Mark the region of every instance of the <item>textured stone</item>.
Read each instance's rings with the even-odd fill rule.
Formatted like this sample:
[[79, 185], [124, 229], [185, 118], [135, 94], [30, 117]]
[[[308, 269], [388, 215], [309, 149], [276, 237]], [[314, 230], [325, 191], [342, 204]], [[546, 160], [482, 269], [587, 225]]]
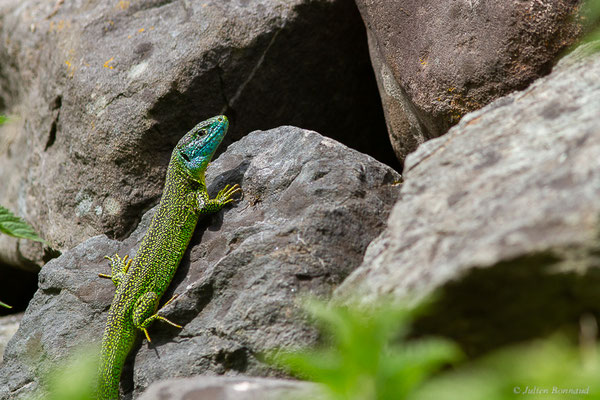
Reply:
[[[152, 347], [145, 341], [136, 347], [123, 375], [123, 392], [138, 395], [150, 384], [160, 379], [191, 376], [200, 374], [263, 375], [274, 373], [256, 358], [257, 352], [277, 347], [313, 343], [317, 335], [305, 322], [296, 302], [298, 296], [309, 293], [325, 298], [360, 263], [368, 243], [382, 231], [400, 187], [392, 184], [400, 178], [392, 169], [367, 156], [311, 131], [282, 126], [274, 130], [254, 132], [231, 145], [208, 169], [209, 192], [213, 195], [227, 183], [239, 183], [245, 192], [243, 200], [200, 223], [165, 298], [180, 295], [162, 315], [185, 326], [182, 330], [158, 322], [150, 328]], [[151, 209], [130, 237], [121, 242], [100, 235], [86, 241], [44, 266], [39, 276], [39, 289], [28, 307], [19, 331], [7, 347], [4, 364], [0, 370], [0, 399], [21, 398], [36, 388], [42, 360], [55, 360], [81, 342], [100, 342], [108, 308], [114, 293], [112, 281], [96, 278], [99, 272], [108, 273], [107, 261], [102, 257], [115, 253], [134, 256], [155, 209]]]
[[600, 52], [590, 57], [579, 58], [577, 54], [562, 61], [548, 77], [538, 80], [527, 89], [500, 99], [479, 111], [469, 114], [443, 137], [427, 142], [407, 158], [400, 200], [393, 209], [386, 231], [369, 245], [363, 264], [339, 287], [337, 294], [342, 297], [357, 295], [365, 302], [388, 295], [398, 298], [410, 293], [422, 296], [440, 288], [443, 294], [431, 315], [420, 328], [457, 338], [472, 355], [505, 343], [547, 334], [565, 325], [576, 329], [581, 314], [589, 312], [600, 318], [600, 244], [599, 240], [600, 188]]
[[3, 353], [6, 346], [11, 337], [15, 334], [18, 328], [20, 320], [21, 320], [23, 315], [22, 313], [19, 313], [6, 316], [0, 317], [0, 360], [2, 360]]
[[356, 0], [367, 28], [371, 56], [385, 112], [389, 135], [398, 158], [402, 160], [420, 144], [429, 139], [442, 135], [466, 113], [473, 111], [514, 90], [523, 89], [535, 79], [549, 72], [558, 54], [578, 37], [580, 29], [573, 19], [579, 0], [530, 0], [508, 1], [448, 0]]
[[164, 399], [175, 400], [273, 400], [303, 398], [315, 398], [314, 385], [304, 382], [276, 379], [235, 377], [199, 377], [166, 380], [152, 384], [139, 398], [139, 400], [160, 400]]
[[[55, 2], [44, 0], [7, 0], [0, 5], [0, 112], [16, 114], [12, 133], [0, 134], [0, 203], [26, 219], [58, 250], [66, 249], [101, 232], [112, 238], [125, 238], [144, 213], [158, 200], [171, 149], [184, 133], [202, 119], [225, 112], [231, 120], [231, 128], [223, 148], [253, 130], [292, 124], [316, 130], [383, 159], [393, 160], [393, 153], [384, 134], [384, 121], [370, 69], [365, 35], [356, 6], [347, 0], [305, 0], [213, 1], [162, 0], [109, 2], [97, 0]], [[42, 264], [41, 246], [22, 241], [20, 248], [0, 237], [0, 261], [20, 264], [21, 256]]]

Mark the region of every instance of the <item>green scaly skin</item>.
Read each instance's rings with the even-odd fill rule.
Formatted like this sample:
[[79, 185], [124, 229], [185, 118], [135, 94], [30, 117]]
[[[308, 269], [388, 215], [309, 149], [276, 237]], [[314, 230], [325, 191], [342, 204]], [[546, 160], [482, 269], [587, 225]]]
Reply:
[[121, 373], [125, 360], [133, 345], [139, 330], [143, 331], [150, 342], [147, 327], [158, 318], [175, 326], [180, 327], [157, 313], [158, 302], [167, 288], [188, 245], [200, 215], [217, 212], [226, 204], [233, 201], [232, 196], [241, 191], [239, 185], [227, 186], [213, 199], [209, 198], [206, 188], [204, 174], [207, 166], [227, 131], [228, 123], [226, 116], [217, 116], [200, 123], [181, 139], [174, 150], [168, 167], [165, 186], [158, 210], [154, 216], [134, 259], [111, 257], [111, 275], [99, 274], [105, 278], [109, 278], [116, 284], [116, 293], [110, 309], [102, 341], [101, 359], [97, 396], [100, 400], [116, 400], [119, 396], [119, 385]]

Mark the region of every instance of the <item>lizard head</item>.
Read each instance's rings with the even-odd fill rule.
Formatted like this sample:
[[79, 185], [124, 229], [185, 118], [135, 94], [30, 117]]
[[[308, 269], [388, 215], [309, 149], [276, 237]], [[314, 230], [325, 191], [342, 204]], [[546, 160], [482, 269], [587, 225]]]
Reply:
[[222, 115], [211, 118], [199, 123], [191, 130], [182, 137], [174, 150], [175, 156], [181, 164], [186, 172], [195, 180], [202, 180], [204, 172], [207, 166], [226, 133], [229, 125], [227, 117]]

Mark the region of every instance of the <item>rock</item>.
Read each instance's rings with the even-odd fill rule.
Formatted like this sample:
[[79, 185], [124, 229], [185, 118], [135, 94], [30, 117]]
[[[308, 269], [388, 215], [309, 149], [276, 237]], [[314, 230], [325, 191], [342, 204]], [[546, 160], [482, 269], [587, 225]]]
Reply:
[[142, 400], [161, 400], [167, 398], [172, 400], [275, 400], [290, 398], [314, 398], [314, 384], [289, 380], [241, 377], [200, 377], [164, 380], [153, 384], [138, 398]]
[[[185, 1], [104, 2], [97, 0], [80, 3], [39, 0], [7, 0], [0, 5], [0, 99], [0, 112], [14, 113], [15, 132], [0, 144], [0, 181], [8, 184], [0, 189], [0, 203], [26, 219], [58, 250], [65, 250], [98, 233], [121, 240], [158, 199], [171, 150], [182, 135], [202, 119], [221, 113], [227, 114], [232, 122], [225, 146], [253, 130], [292, 124], [317, 130], [382, 159], [394, 159], [388, 139], [377, 134], [385, 129], [375, 82], [371, 77], [365, 34], [355, 5], [345, 0]], [[43, 265], [41, 248], [23, 249], [12, 243], [0, 247], [6, 261], [23, 256]]]
[[3, 353], [6, 346], [11, 337], [15, 334], [19, 326], [20, 320], [22, 319], [23, 313], [19, 313], [0, 317], [0, 360], [2, 360]]
[[436, 290], [441, 291], [437, 304], [419, 327], [425, 331], [444, 334], [459, 340], [470, 354], [477, 354], [503, 344], [545, 335], [563, 326], [571, 326], [576, 332], [579, 318], [586, 312], [600, 317], [599, 229], [600, 200], [600, 52], [588, 58], [567, 58], [547, 77], [537, 81], [526, 90], [502, 98], [479, 111], [469, 114], [443, 137], [427, 142], [407, 158], [403, 186], [384, 233], [370, 244], [363, 263], [341, 286], [336, 293], [339, 298], [358, 297], [368, 303], [386, 295], [399, 299], [409, 293], [424, 296]]
[[[144, 342], [137, 346], [122, 379], [124, 392], [137, 396], [152, 383], [160, 379], [208, 374], [246, 375], [270, 375], [275, 373], [255, 358], [258, 352], [278, 347], [313, 343], [318, 333], [307, 325], [297, 303], [298, 297], [307, 294], [325, 297], [358, 265], [369, 242], [382, 231], [390, 209], [396, 198], [400, 176], [390, 168], [367, 156], [311, 131], [282, 126], [274, 130], [254, 132], [231, 145], [208, 169], [209, 192], [213, 195], [227, 183], [240, 183], [244, 191], [243, 200], [200, 223], [170, 288], [164, 296], [164, 301], [176, 294], [180, 295], [161, 315], [184, 326], [182, 330], [156, 322], [150, 330], [153, 346]], [[121, 242], [100, 235], [86, 241], [45, 265], [40, 274], [39, 288], [27, 310], [18, 333], [7, 348], [4, 365], [0, 370], [0, 399], [17, 399], [36, 389], [40, 359], [56, 360], [79, 343], [99, 343], [115, 287], [110, 281], [96, 278], [99, 272], [108, 273], [107, 261], [102, 257], [116, 253], [133, 257], [155, 209], [151, 209], [130, 237]]]
[[442, 0], [356, 0], [367, 28], [371, 58], [384, 108], [390, 138], [397, 156], [401, 161], [420, 144], [429, 139], [442, 135], [465, 114], [478, 109], [498, 98], [515, 90], [523, 89], [537, 78], [548, 73], [559, 54], [577, 39], [581, 29], [573, 18], [578, 9], [579, 1], [567, 0], [496, 2], [473, 0], [464, 1]]
[[[39, 288], [30, 302], [18, 330], [6, 347], [2, 364], [0, 364], [0, 400], [29, 399], [32, 392], [38, 388], [38, 383], [52, 368], [52, 363], [56, 363], [63, 359], [82, 344], [97, 343], [103, 332], [103, 317], [115, 291], [96, 275], [101, 271], [106, 272], [106, 260], [102, 261], [105, 255], [114, 253], [122, 243], [108, 239], [104, 236], [96, 236], [88, 240], [45, 265], [39, 275]], [[147, 218], [140, 225], [146, 228], [149, 222]]]

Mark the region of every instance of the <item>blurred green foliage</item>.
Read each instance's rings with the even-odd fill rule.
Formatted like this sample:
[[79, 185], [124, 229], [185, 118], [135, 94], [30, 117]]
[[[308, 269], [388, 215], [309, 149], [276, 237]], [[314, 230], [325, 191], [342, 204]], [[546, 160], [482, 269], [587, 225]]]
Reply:
[[[581, 14], [583, 22], [584, 34], [582, 41], [582, 43], [587, 43], [600, 40], [600, 0], [587, 0], [583, 2], [581, 9]], [[600, 50], [600, 45], [597, 45], [594, 50]]]
[[469, 400], [473, 399], [500, 400], [513, 400], [520, 397], [533, 400], [550, 399], [558, 400], [577, 399], [596, 400], [600, 398], [600, 364], [596, 356], [597, 345], [585, 351], [559, 336], [497, 351], [481, 360], [465, 364], [453, 371], [442, 374], [423, 385], [411, 400], [426, 400], [430, 399], [449, 400]]
[[58, 362], [48, 370], [40, 380], [41, 388], [31, 400], [96, 400], [95, 387], [97, 377], [99, 350], [93, 346], [88, 348], [78, 348], [72, 351], [72, 355], [64, 360]]
[[324, 333], [327, 345], [314, 350], [290, 351], [281, 351], [270, 354], [267, 358], [269, 362], [284, 368], [294, 375], [323, 384], [326, 399], [392, 399], [397, 400], [406, 399], [425, 381], [443, 366], [463, 357], [457, 346], [448, 341], [439, 339], [425, 339], [407, 340], [409, 323], [415, 310], [406, 308], [383, 305], [371, 309], [355, 307], [331, 306], [313, 301], [306, 303], [306, 308]]
[[559, 336], [497, 351], [479, 360], [467, 361], [463, 359], [457, 346], [448, 341], [439, 339], [411, 339], [408, 335], [411, 320], [420, 313], [419, 308], [410, 309], [385, 305], [369, 309], [328, 305], [324, 303], [310, 302], [307, 308], [323, 331], [327, 345], [316, 349], [274, 352], [266, 359], [296, 376], [319, 383], [323, 390], [317, 397], [326, 400], [505, 400], [522, 397], [531, 400], [552, 398], [558, 400], [575, 399], [600, 400], [600, 361], [595, 336], [596, 331], [594, 318], [588, 319], [587, 326], [592, 326], [582, 340], [583, 344], [576, 346]]

